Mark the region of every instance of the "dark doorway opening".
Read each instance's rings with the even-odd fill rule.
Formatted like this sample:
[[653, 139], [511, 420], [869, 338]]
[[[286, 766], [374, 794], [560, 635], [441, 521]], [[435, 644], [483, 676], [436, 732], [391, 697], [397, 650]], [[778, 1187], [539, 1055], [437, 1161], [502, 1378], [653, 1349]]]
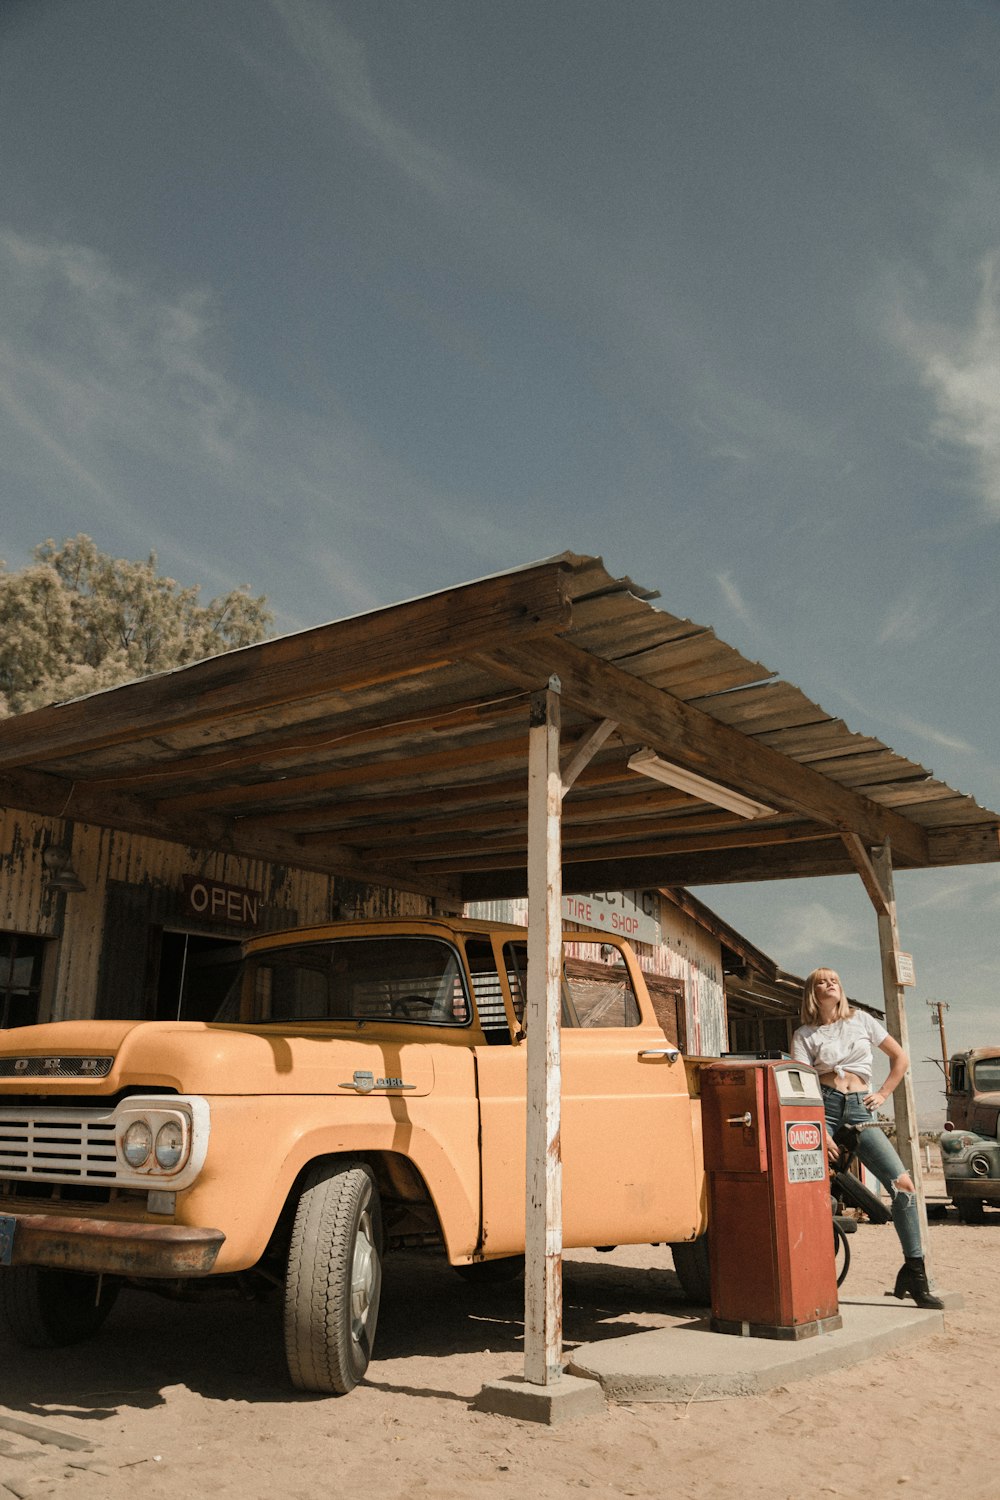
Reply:
[[234, 977], [241, 953], [240, 941], [165, 930], [161, 934], [159, 972], [156, 997], [155, 1020], [209, 1021], [215, 1016]]

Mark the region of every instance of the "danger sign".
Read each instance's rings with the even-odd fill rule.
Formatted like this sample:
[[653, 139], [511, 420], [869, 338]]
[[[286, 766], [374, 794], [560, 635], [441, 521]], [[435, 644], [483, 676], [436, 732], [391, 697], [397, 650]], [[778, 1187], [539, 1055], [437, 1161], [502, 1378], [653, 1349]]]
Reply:
[[822, 1148], [823, 1137], [822, 1126], [818, 1121], [799, 1121], [785, 1122], [787, 1176], [790, 1182], [822, 1181], [827, 1177]]

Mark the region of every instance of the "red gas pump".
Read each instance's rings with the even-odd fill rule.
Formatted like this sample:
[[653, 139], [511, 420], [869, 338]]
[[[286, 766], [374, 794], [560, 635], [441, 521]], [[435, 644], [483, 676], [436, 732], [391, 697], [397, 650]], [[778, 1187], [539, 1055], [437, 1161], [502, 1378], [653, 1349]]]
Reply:
[[784, 1060], [729, 1061], [710, 1066], [701, 1072], [702, 1119], [709, 1200], [709, 1233], [713, 1331], [759, 1337], [798, 1339], [840, 1327], [822, 1094], [817, 1073], [811, 1067]]

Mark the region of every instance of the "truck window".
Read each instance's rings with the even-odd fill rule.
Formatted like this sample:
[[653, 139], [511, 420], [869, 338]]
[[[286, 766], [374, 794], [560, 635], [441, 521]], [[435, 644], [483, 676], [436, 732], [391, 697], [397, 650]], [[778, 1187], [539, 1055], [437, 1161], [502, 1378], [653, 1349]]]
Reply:
[[1000, 1058], [982, 1059], [976, 1062], [973, 1069], [975, 1089], [977, 1093], [989, 1093], [1000, 1092]]
[[500, 977], [498, 972], [491, 941], [483, 938], [467, 938], [465, 942], [466, 961], [471, 977], [475, 1004], [482, 1030], [489, 1044], [510, 1044], [511, 1036]]
[[451, 946], [437, 939], [413, 937], [346, 938], [299, 945], [248, 955], [216, 1019], [221, 1022], [253, 1021], [258, 1023], [348, 1021], [413, 1022], [445, 1026], [467, 1025], [471, 1017], [459, 957]]
[[[564, 961], [561, 1023], [562, 1027], [611, 1028], [639, 1025], [640, 1020], [639, 1005], [624, 961], [610, 966], [600, 962], [598, 945], [574, 945], [585, 957], [567, 956]], [[512, 942], [504, 945], [505, 965], [517, 1020], [523, 1025], [527, 977], [527, 942]], [[588, 957], [592, 947], [596, 957]]]

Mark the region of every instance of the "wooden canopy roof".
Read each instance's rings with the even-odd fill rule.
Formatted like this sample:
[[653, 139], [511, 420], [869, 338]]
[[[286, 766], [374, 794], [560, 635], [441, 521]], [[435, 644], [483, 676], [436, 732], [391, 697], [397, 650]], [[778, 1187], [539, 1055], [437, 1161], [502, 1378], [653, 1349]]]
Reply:
[[[0, 721], [0, 803], [461, 900], [517, 895], [526, 889], [528, 699], [555, 675], [561, 684], [563, 764], [607, 736], [575, 780], [563, 804], [563, 889], [569, 892], [730, 882], [854, 872], [851, 841], [869, 848], [890, 841], [895, 869], [991, 861], [1000, 859], [1000, 817], [938, 781], [921, 766], [848, 727], [704, 628], [652, 606], [650, 592], [608, 574], [600, 559], [568, 554], [398, 605], [290, 635], [97, 694]], [[772, 811], [749, 820], [628, 769], [631, 755], [644, 749], [767, 804]]]

